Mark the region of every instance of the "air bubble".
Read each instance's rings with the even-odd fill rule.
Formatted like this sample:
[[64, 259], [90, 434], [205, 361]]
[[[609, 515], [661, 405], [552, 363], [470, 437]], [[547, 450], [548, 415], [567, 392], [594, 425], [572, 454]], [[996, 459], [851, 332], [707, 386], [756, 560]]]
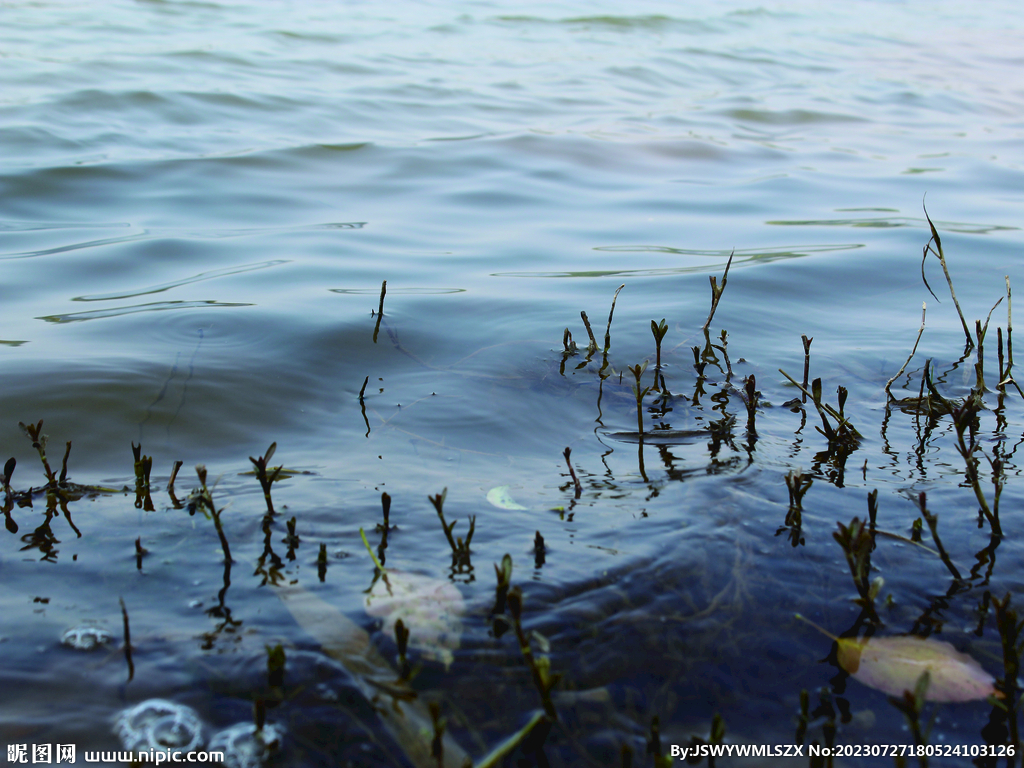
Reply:
[[122, 712], [115, 723], [115, 731], [126, 750], [137, 751], [155, 750], [160, 752], [177, 751], [187, 752], [199, 749], [203, 743], [203, 726], [201, 720], [193, 709], [167, 700], [150, 699]]
[[99, 627], [91, 625], [80, 625], [67, 629], [62, 635], [61, 640], [62, 644], [75, 649], [89, 651], [99, 647], [105, 646], [111, 642], [113, 638], [109, 632]]
[[257, 732], [253, 723], [240, 723], [216, 734], [212, 739], [208, 748], [209, 752], [224, 752], [224, 765], [228, 768], [262, 768], [271, 756], [280, 750], [284, 734], [283, 726], [266, 723], [261, 732]]

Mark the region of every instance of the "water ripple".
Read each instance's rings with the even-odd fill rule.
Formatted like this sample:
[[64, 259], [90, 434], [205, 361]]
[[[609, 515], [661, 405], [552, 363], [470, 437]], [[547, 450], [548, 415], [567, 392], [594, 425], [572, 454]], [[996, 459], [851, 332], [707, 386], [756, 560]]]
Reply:
[[238, 307], [255, 306], [248, 303], [221, 302], [213, 300], [203, 301], [177, 301], [159, 302], [75, 313], [70, 313], [44, 316], [37, 318], [48, 322], [60, 324], [115, 317], [139, 313], [185, 309], [220, 307]]

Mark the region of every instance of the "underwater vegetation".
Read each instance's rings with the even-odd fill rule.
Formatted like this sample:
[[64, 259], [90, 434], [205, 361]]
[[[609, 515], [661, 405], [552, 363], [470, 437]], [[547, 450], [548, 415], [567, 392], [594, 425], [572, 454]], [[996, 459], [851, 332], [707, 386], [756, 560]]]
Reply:
[[[926, 213], [931, 236], [923, 249], [922, 271], [938, 262], [964, 333], [964, 346], [947, 360], [914, 361], [926, 326], [925, 313], [906, 362], [879, 389], [881, 407], [868, 408], [830, 371], [813, 377], [812, 339], [802, 335], [803, 371], [780, 378], [738, 356], [727, 329], [712, 330], [730, 280], [731, 255], [720, 277], [713, 275], [707, 321], [681, 342], [667, 316], [651, 320], [646, 349], [612, 347], [613, 316], [624, 285], [613, 293], [602, 345], [585, 311], [579, 313], [588, 342], [577, 344], [568, 326], [546, 382], [594, 402], [597, 442], [628, 449], [629, 471], [616, 476], [602, 453], [602, 467], [563, 440], [552, 450], [558, 469], [556, 503], [523, 504], [530, 492], [497, 483], [477, 499], [450, 498], [446, 487], [385, 492], [341, 526], [358, 546], [338, 554], [335, 539], [312, 513], [281, 495], [314, 471], [276, 464], [277, 442], [249, 460], [244, 480], [222, 485], [200, 464], [192, 489], [179, 498], [181, 460], [174, 460], [166, 479], [153, 477], [154, 459], [131, 441], [133, 486], [78, 485], [69, 478], [70, 440], [57, 473], [51, 465], [42, 420], [20, 425], [42, 465], [42, 485], [18, 485], [12, 457], [2, 474], [4, 527], [23, 544], [19, 551], [52, 565], [62, 556], [55, 526], [63, 520], [77, 538], [88, 537], [74, 521], [93, 499], [126, 500], [136, 515], [167, 514], [166, 527], [194, 533], [218, 578], [215, 602], [204, 608], [205, 629], [187, 638], [188, 652], [203, 660], [256, 636], [255, 671], [197, 672], [194, 678], [244, 703], [252, 718], [209, 738], [203, 713], [185, 707], [182, 689], [155, 694], [141, 671], [154, 643], [138, 630], [131, 598], [109, 597], [121, 633], [87, 622], [63, 632], [68, 649], [123, 658], [122, 705], [108, 735], [129, 749], [154, 743], [158, 721], [171, 716], [188, 745], [228, 744], [246, 765], [335, 764], [340, 737], [322, 724], [358, 712], [355, 740], [369, 745], [363, 764], [423, 766], [672, 765], [687, 748], [687, 763], [722, 761], [719, 747], [777, 742], [799, 746], [810, 765], [832, 765], [844, 745], [890, 743], [893, 718], [906, 723], [903, 739], [918, 749], [893, 756], [896, 765], [945, 761], [941, 749], [963, 741], [963, 764], [1014, 765], [1019, 751], [1019, 677], [1024, 625], [1014, 605], [1018, 551], [1015, 452], [1024, 439], [1024, 393], [1014, 379], [1011, 282], [983, 322], [967, 323], [956, 294], [939, 232]], [[754, 473], [771, 487], [763, 517], [736, 522], [723, 517], [730, 498], [721, 491], [719, 507], [695, 510], [712, 522], [684, 542], [694, 559], [683, 564], [629, 562], [619, 569], [596, 567], [579, 584], [545, 585], [542, 570], [566, 556], [566, 530], [589, 512], [589, 501], [612, 493], [657, 496], [671, 483], [739, 477]], [[911, 465], [918, 479], [881, 498], [877, 487], [858, 497], [866, 509], [852, 517], [831, 506], [855, 476], [868, 486], [868, 446]], [[772, 727], [757, 727], [749, 715], [734, 715], [754, 693], [739, 689], [721, 668], [751, 656], [751, 648], [764, 652]], [[411, 519], [428, 521], [437, 558], [408, 570]], [[168, 555], [168, 542], [124, 534], [138, 574]], [[263, 592], [291, 631], [238, 606], [233, 596], [245, 584]], [[351, 409], [370, 432], [388, 428], [365, 376]], [[418, 362], [385, 314], [384, 282], [371, 338]], [[537, 520], [529, 541], [512, 540], [494, 512]], [[814, 582], [797, 589], [775, 573], [808, 559]], [[815, 452], [809, 470], [781, 455], [807, 444]], [[864, 692], [886, 709], [868, 717], [850, 703]], [[1005, 297], [1006, 325], [997, 327], [993, 361], [989, 322]], [[968, 710], [967, 725], [950, 738], [939, 725]], [[324, 689], [326, 669], [345, 678], [345, 696]], [[969, 509], [950, 504], [949, 485], [971, 500]], [[891, 445], [910, 436], [905, 455]], [[594, 604], [579, 597], [600, 590]], [[793, 396], [776, 407], [777, 392]]]

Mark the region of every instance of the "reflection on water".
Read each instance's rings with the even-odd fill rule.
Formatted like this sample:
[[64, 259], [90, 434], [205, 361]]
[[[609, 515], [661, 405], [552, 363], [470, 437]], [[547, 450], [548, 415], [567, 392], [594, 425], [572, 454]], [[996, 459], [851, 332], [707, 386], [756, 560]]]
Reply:
[[195, 308], [216, 307], [229, 307], [252, 306], [242, 303], [229, 303], [213, 301], [188, 302], [180, 301], [171, 301], [169, 302], [152, 302], [144, 304], [59, 315], [44, 316], [39, 319], [55, 323], [65, 323], [114, 317], [136, 313]]

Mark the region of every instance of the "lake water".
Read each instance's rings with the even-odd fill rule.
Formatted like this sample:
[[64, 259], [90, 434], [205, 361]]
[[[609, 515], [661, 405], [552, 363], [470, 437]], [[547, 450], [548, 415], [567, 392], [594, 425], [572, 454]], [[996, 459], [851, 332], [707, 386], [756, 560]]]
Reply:
[[[961, 580], [935, 556], [894, 537], [878, 536], [869, 578], [882, 577], [876, 635], [939, 635], [1003, 678], [1002, 648], [988, 599], [1022, 590], [1021, 498], [1015, 453], [1024, 436], [1020, 394], [997, 395], [995, 326], [1007, 327], [1007, 299], [994, 311], [984, 357], [989, 412], [980, 414], [979, 445], [1003, 459], [1002, 539], [980, 522], [951, 419], [887, 407], [884, 387], [910, 354], [927, 300], [926, 332], [894, 395], [918, 396], [926, 359], [944, 396], [965, 398], [975, 381], [973, 362], [936, 258], [920, 273], [932, 215], [969, 324], [1023, 279], [1024, 24], [1013, 2], [699, 3], [459, 3], [7, 2], [0, 11], [0, 271], [1, 457], [18, 459], [0, 565], [5, 584], [0, 735], [7, 744], [75, 744], [83, 752], [119, 748], [112, 723], [125, 707], [156, 697], [195, 707], [211, 731], [252, 718], [253, 700], [275, 701], [267, 717], [288, 732], [274, 765], [417, 765], [407, 745], [390, 733], [364, 678], [287, 607], [273, 581], [296, 584], [337, 610], [349, 647], [366, 633], [391, 661], [396, 647], [364, 605], [375, 571], [359, 530], [378, 548], [382, 492], [393, 498], [386, 567], [455, 585], [467, 607], [450, 668], [421, 643], [413, 653], [420, 701], [439, 701], [453, 740], [478, 760], [541, 706], [513, 633], [495, 636], [493, 564], [509, 552], [525, 601], [523, 624], [546, 638], [552, 671], [565, 673], [545, 754], [552, 765], [620, 764], [624, 747], [643, 765], [653, 716], [659, 717], [663, 749], [703, 736], [718, 713], [733, 744], [792, 743], [802, 689], [811, 692], [806, 743], [826, 743], [834, 719], [837, 744], [901, 744], [913, 738], [887, 696], [839, 673], [828, 639], [792, 617], [797, 611], [837, 634], [866, 628], [835, 525], [867, 516], [867, 492], [879, 489], [878, 529], [908, 538], [924, 491]], [[829, 453], [814, 409], [782, 407], [799, 393], [777, 370], [803, 376], [802, 334], [812, 338], [811, 367], [831, 404], [841, 384], [861, 443], [844, 461]], [[1003, 743], [991, 703], [929, 704], [934, 744]], [[131, 490], [46, 498], [40, 461], [18, 424], [42, 420], [55, 473], [70, 439], [69, 477], [79, 484]], [[726, 328], [731, 375], [719, 350], [699, 396], [693, 353], [731, 252], [728, 285], [711, 325], [712, 342]], [[234, 563], [227, 571], [214, 523], [186, 510], [197, 463], [206, 465]], [[641, 386], [654, 384], [654, 322], [666, 318], [662, 373], [672, 396], [647, 394], [641, 443], [630, 366], [650, 361]], [[277, 515], [270, 520], [250, 461], [272, 444], [291, 475], [272, 486]], [[457, 565], [429, 496], [448, 488], [443, 512], [459, 538], [476, 515], [470, 562]], [[114, 635], [105, 652], [64, 648], [60, 632], [85, 621]], [[154, 458], [152, 508], [134, 490], [132, 443]], [[287, 656], [283, 693], [269, 690], [266, 646], [282, 643]], [[785, 475], [802, 471], [814, 480], [794, 526]], [[608, 354], [586, 355], [585, 310], [601, 345], [618, 286]], [[751, 373], [762, 396], [753, 430], [739, 391]], [[119, 597], [130, 615], [134, 670], [128, 682]], [[172, 496], [165, 489], [173, 461], [185, 462]], [[991, 464], [981, 458], [983, 487], [992, 501]], [[563, 356], [566, 327], [581, 351]], [[299, 541], [282, 544], [293, 516]], [[541, 762], [528, 743], [517, 756]]]

